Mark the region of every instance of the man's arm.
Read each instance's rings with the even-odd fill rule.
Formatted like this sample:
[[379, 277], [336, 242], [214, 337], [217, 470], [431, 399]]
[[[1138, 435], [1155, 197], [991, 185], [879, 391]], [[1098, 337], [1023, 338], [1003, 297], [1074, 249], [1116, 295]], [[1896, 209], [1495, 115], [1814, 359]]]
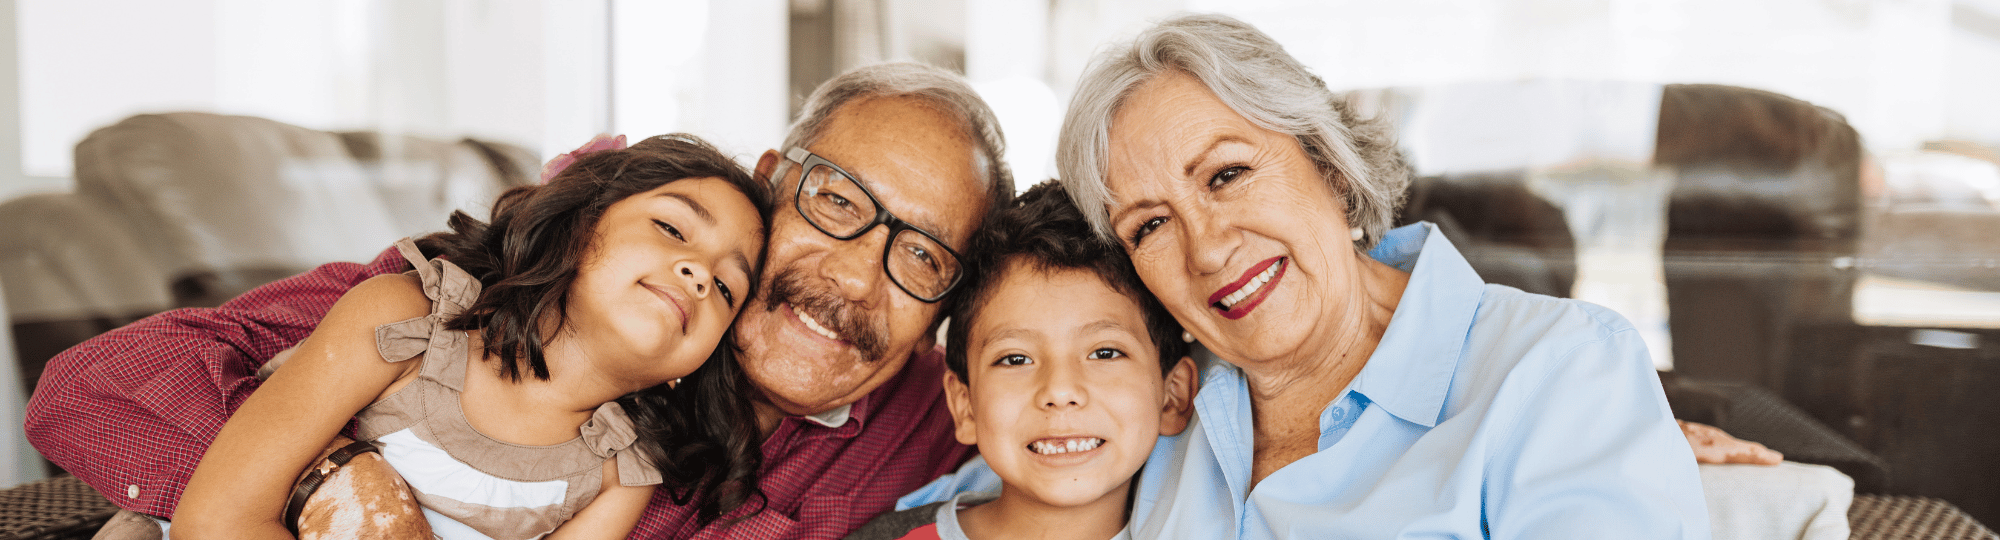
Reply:
[[126, 509], [157, 516], [171, 516], [191, 474], [224, 422], [260, 384], [252, 375], [265, 360], [305, 338], [342, 294], [368, 277], [400, 271], [406, 265], [394, 249], [387, 250], [369, 264], [335, 263], [260, 287], [217, 308], [187, 308], [159, 314], [93, 338], [51, 359], [27, 408], [26, 434], [31, 443], [45, 456]]

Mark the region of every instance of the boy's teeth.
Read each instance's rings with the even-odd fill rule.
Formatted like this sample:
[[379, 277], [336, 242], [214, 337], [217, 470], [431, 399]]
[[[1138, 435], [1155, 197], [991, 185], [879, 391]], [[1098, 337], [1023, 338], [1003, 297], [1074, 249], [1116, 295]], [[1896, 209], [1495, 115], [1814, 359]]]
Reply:
[[822, 326], [812, 317], [808, 314], [802, 311], [796, 311], [801, 321], [810, 329], [822, 336], [835, 341], [841, 340], [838, 335], [830, 330]]
[[1251, 280], [1241, 289], [1224, 297], [1220, 303], [1225, 310], [1231, 308], [1237, 303], [1260, 290], [1274, 275], [1281, 263], [1271, 265]]
[[1036, 453], [1046, 455], [1062, 454], [1092, 450], [1102, 445], [1105, 440], [1096, 438], [1071, 438], [1073, 439], [1050, 440], [1043, 440], [1030, 443], [1029, 448]]

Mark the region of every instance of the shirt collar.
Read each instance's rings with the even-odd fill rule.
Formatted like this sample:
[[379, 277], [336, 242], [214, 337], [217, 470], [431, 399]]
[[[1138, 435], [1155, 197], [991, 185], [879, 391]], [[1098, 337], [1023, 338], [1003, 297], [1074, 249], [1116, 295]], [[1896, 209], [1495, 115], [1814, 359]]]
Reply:
[[1369, 254], [1375, 260], [1412, 274], [1384, 336], [1350, 388], [1396, 417], [1426, 427], [1433, 427], [1443, 414], [1444, 405], [1485, 286], [1470, 265], [1435, 225], [1425, 222], [1392, 229]]
[[815, 414], [805, 415], [804, 419], [828, 428], [839, 428], [847, 423], [854, 405], [850, 403], [830, 410]]
[[[944, 351], [943, 345], [938, 345], [925, 352], [914, 355], [901, 371], [870, 393], [855, 402], [815, 414], [799, 416], [802, 421], [833, 429], [842, 428], [852, 421], [858, 425], [866, 424], [873, 409], [881, 407], [878, 401], [888, 399], [914, 370], [915, 364], [924, 363], [936, 364], [942, 370]], [[839, 433], [858, 433], [858, 430], [843, 430]]]

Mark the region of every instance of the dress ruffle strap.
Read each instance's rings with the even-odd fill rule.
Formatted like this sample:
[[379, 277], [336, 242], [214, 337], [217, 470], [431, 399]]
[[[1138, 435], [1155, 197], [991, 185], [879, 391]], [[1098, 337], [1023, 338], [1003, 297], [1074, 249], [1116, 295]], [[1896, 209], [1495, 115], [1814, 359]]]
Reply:
[[663, 478], [652, 462], [631, 447], [637, 439], [635, 427], [621, 406], [615, 402], [606, 402], [596, 409], [591, 418], [580, 427], [580, 435], [587, 447], [595, 454], [603, 458], [616, 458], [620, 484], [627, 486], [656, 485], [662, 483]]
[[378, 352], [388, 362], [401, 362], [423, 354], [432, 361], [425, 362], [422, 375], [457, 391], [462, 391], [468, 340], [467, 333], [445, 329], [445, 324], [469, 308], [478, 298], [481, 288], [480, 282], [448, 260], [424, 258], [412, 239], [404, 238], [396, 243], [397, 249], [413, 266], [420, 279], [423, 292], [434, 303], [430, 315], [378, 326], [375, 331]]

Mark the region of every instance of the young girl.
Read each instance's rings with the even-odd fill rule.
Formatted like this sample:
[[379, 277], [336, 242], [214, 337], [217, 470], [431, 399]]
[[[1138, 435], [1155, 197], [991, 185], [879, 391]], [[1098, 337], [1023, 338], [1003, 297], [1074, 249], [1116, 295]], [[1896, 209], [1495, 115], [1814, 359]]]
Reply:
[[[624, 538], [660, 485], [676, 504], [699, 504], [704, 520], [729, 512], [755, 494], [756, 424], [728, 348], [718, 347], [757, 280], [771, 198], [767, 188], [709, 145], [687, 135], [653, 137], [630, 148], [589, 152], [597, 143], [550, 163], [554, 177], [542, 185], [511, 189], [496, 201], [491, 225], [455, 212], [449, 232], [397, 244], [414, 271], [369, 279], [342, 296], [314, 331], [227, 422], [195, 471], [171, 524], [174, 538], [398, 535], [511, 538]], [[381, 459], [392, 465], [413, 490], [395, 484], [394, 474], [370, 475], [359, 465]], [[426, 519], [399, 518], [395, 507], [413, 491]], [[357, 419], [359, 445], [337, 437], [352, 418]], [[328, 497], [369, 503], [309, 509]]]

